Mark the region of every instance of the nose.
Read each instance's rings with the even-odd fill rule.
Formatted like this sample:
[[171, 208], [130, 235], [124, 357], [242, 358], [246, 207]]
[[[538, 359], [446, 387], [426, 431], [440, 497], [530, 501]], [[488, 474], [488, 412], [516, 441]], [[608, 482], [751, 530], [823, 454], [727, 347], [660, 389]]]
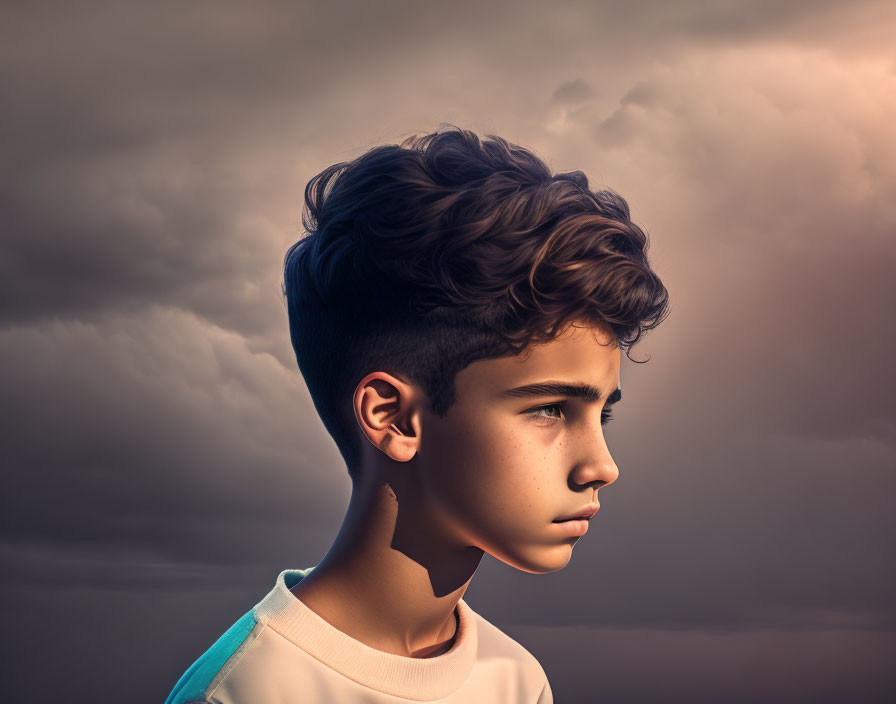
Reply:
[[619, 477], [619, 470], [612, 457], [602, 432], [598, 431], [596, 441], [587, 444], [586, 453], [582, 456], [574, 469], [572, 479], [578, 486], [592, 486], [596, 489], [613, 483]]

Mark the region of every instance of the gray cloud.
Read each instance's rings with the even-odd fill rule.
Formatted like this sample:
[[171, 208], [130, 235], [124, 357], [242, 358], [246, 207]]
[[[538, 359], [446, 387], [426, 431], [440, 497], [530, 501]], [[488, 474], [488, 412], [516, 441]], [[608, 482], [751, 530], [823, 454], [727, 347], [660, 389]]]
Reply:
[[555, 90], [552, 97], [556, 101], [562, 103], [570, 103], [575, 104], [591, 98], [594, 94], [592, 87], [585, 81], [581, 79], [565, 82]]
[[3, 376], [0, 397], [16, 413], [5, 423], [7, 476], [2, 511], [5, 538], [28, 545], [68, 547], [79, 552], [151, 550], [168, 559], [247, 560], [264, 535], [291, 523], [338, 526], [348, 481], [298, 376], [266, 353], [251, 353], [242, 338], [171, 309], [156, 308], [142, 315], [111, 315], [98, 324], [62, 321], [0, 331], [4, 367], [17, 373]]

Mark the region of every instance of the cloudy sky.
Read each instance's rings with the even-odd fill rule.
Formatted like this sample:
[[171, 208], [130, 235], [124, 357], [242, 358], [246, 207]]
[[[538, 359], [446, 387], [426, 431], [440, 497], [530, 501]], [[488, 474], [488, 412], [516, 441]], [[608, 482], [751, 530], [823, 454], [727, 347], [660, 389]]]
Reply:
[[896, 648], [896, 411], [892, 400], [896, 335], [892, 326], [896, 253], [896, 65], [892, 48], [896, 11], [890, 2], [688, 0], [512, 2], [195, 2], [2, 3], [2, 31], [0, 341], [3, 467], [2, 536], [3, 700], [44, 702], [78, 691], [80, 701], [160, 702], [193, 659], [267, 592], [280, 569], [313, 565], [326, 552], [342, 520], [351, 488], [338, 452], [317, 417], [293, 358], [279, 285], [283, 253], [302, 233], [299, 217], [304, 183], [329, 164], [449, 123], [530, 146], [557, 172], [578, 169], [627, 198], [636, 221], [650, 233], [652, 262], [673, 297], [671, 315], [632, 354], [648, 364], [623, 363], [624, 400], [606, 434], [622, 477], [602, 499], [602, 512], [564, 570], [547, 575], [522, 574], [487, 556], [466, 596], [472, 607], [525, 645], [543, 663], [559, 703], [884, 702], [896, 694], [892, 654]]

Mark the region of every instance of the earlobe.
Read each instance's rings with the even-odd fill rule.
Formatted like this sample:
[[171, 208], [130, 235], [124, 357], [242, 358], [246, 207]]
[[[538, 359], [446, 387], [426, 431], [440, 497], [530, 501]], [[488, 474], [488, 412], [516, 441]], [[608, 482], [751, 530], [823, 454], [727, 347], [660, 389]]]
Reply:
[[[399, 441], [395, 436], [390, 436], [387, 432], [382, 441], [386, 444], [379, 448], [386, 455], [399, 462], [405, 462], [413, 458], [416, 453], [415, 443], [413, 443], [406, 434], [401, 431], [395, 423], [391, 423], [388, 427], [394, 431], [403, 440]], [[410, 438], [414, 438], [412, 432]]]

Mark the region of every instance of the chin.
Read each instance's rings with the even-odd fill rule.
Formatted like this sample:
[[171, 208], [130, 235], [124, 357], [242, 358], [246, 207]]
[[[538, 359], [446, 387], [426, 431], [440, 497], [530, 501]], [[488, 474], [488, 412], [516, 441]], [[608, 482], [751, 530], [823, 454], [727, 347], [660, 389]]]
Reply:
[[521, 551], [510, 554], [506, 553], [502, 554], [490, 553], [498, 560], [518, 570], [533, 574], [544, 574], [553, 572], [563, 569], [570, 561], [572, 554], [572, 544], [566, 543], [548, 547], [543, 546], [533, 547], [525, 551]]

